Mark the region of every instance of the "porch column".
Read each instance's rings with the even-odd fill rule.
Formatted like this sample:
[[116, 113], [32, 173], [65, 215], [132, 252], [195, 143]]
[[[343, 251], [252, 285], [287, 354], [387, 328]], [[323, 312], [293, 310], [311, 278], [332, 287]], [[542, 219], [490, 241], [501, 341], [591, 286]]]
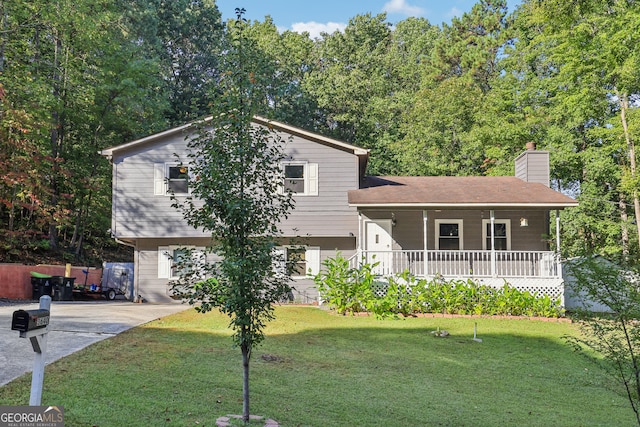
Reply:
[[[556, 210], [556, 247], [557, 277], [561, 278], [563, 277], [562, 270], [562, 266], [560, 252], [561, 254], [560, 247], [561, 242], [560, 237], [560, 210]], [[561, 281], [561, 285], [562, 289], [560, 295], [561, 295], [560, 299], [560, 303], [561, 307], [565, 307], [565, 288], [564, 281]]]
[[495, 222], [495, 214], [494, 210], [490, 210], [490, 229], [491, 251], [491, 273], [492, 277], [496, 277], [496, 273], [495, 240], [494, 230]]
[[362, 244], [363, 232], [363, 227], [362, 214], [358, 212], [358, 226], [357, 247], [357, 251], [359, 258], [363, 248]]
[[559, 255], [560, 251], [560, 242], [561, 244], [560, 237], [560, 211], [556, 209], [556, 251]]
[[561, 242], [560, 239], [560, 210], [556, 210], [556, 253], [557, 271], [556, 273], [558, 277], [562, 277], [562, 268], [560, 256], [561, 251], [560, 250], [560, 246]]
[[422, 210], [423, 218], [423, 273], [426, 277], [428, 273], [428, 258], [427, 260], [428, 241], [427, 229], [428, 223], [428, 215], [426, 210]]
[[142, 293], [140, 289], [140, 252], [137, 246], [137, 240], [136, 242], [136, 246], [134, 249], [134, 276], [133, 281], [130, 292], [130, 297], [131, 297], [130, 301], [135, 302], [142, 302], [138, 297]]

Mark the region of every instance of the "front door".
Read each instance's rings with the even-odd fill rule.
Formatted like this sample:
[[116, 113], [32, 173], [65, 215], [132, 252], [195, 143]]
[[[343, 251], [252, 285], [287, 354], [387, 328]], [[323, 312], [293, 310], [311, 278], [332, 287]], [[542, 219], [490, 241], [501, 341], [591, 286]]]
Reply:
[[366, 247], [367, 253], [366, 262], [372, 264], [379, 263], [373, 270], [375, 274], [384, 275], [392, 274], [393, 257], [392, 248], [392, 225], [391, 220], [366, 221]]

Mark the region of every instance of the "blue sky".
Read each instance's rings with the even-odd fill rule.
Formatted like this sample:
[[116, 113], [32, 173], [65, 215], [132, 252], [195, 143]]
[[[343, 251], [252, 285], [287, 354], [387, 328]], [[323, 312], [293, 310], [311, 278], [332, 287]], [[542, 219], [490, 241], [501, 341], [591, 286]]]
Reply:
[[[224, 20], [235, 18], [235, 8], [246, 8], [245, 19], [263, 21], [266, 15], [270, 15], [277, 27], [281, 30], [308, 31], [312, 37], [318, 37], [321, 31], [330, 32], [343, 29], [348, 23], [349, 19], [359, 14], [371, 13], [375, 15], [386, 11], [388, 21], [394, 23], [403, 20], [410, 16], [423, 17], [433, 24], [439, 25], [443, 22], [449, 23], [453, 16], [461, 16], [464, 12], [468, 12], [477, 1], [471, 0], [324, 0], [316, 1], [284, 0], [215, 0]], [[507, 0], [509, 12], [513, 11], [521, 0]]]

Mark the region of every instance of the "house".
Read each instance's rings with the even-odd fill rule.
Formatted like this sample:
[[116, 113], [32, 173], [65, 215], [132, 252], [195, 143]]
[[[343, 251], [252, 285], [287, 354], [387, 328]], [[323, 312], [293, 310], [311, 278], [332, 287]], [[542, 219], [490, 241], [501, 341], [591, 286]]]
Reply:
[[[516, 177], [367, 177], [365, 172], [369, 154], [367, 150], [275, 121], [254, 117], [254, 126], [269, 126], [287, 140], [283, 164], [283, 186], [294, 192], [295, 208], [282, 225], [281, 249], [288, 256], [296, 252], [299, 275], [294, 277], [295, 299], [307, 303], [317, 301], [318, 295], [311, 279], [302, 272], [318, 273], [322, 261], [339, 253], [350, 258], [353, 266], [363, 261], [375, 261], [377, 272], [382, 275], [409, 270], [418, 276], [472, 277], [500, 287], [506, 280], [517, 286], [562, 296], [561, 266], [548, 241], [551, 212], [578, 205], [575, 200], [549, 188], [549, 152], [530, 149], [516, 158]], [[150, 302], [170, 301], [169, 281], [175, 274], [171, 260], [178, 256], [181, 246], [200, 248], [209, 245], [210, 235], [187, 225], [180, 212], [171, 206], [171, 191], [178, 197], [188, 195], [188, 166], [184, 162], [191, 125], [186, 125], [104, 150], [102, 154], [110, 159], [113, 167], [112, 235], [120, 243], [134, 247], [134, 271], [135, 293]], [[556, 214], [556, 227], [560, 227], [560, 216]], [[296, 237], [296, 245], [289, 244]]]
[[[549, 188], [549, 152], [537, 150], [532, 145], [515, 160], [516, 177], [469, 176], [451, 177], [365, 177], [359, 189], [349, 191], [349, 204], [358, 208], [360, 222], [358, 251], [361, 259], [369, 263], [377, 262], [377, 273], [385, 275], [407, 269], [413, 274], [421, 277], [472, 278], [490, 286], [499, 287], [506, 281], [519, 289], [542, 293], [558, 299], [564, 297], [561, 262], [557, 252], [551, 251], [549, 243], [551, 212], [556, 211], [554, 217], [557, 230], [561, 227], [559, 210], [577, 205], [577, 201]], [[554, 247], [560, 248], [559, 234]]]

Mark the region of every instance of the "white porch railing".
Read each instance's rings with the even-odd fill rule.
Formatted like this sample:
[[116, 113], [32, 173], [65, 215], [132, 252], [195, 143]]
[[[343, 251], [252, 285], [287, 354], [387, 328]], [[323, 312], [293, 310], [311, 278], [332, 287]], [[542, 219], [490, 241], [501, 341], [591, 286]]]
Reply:
[[[492, 277], [511, 278], [560, 278], [560, 270], [555, 252], [546, 251], [512, 251], [460, 250], [443, 251], [437, 250], [412, 250], [368, 251], [364, 250], [358, 253], [350, 259], [352, 267], [365, 263], [378, 263], [373, 272], [379, 275], [390, 275], [408, 270], [412, 274], [419, 277], [425, 277], [439, 275], [450, 278], [455, 277], [461, 277], [488, 278]], [[496, 258], [491, 258], [494, 253]]]

